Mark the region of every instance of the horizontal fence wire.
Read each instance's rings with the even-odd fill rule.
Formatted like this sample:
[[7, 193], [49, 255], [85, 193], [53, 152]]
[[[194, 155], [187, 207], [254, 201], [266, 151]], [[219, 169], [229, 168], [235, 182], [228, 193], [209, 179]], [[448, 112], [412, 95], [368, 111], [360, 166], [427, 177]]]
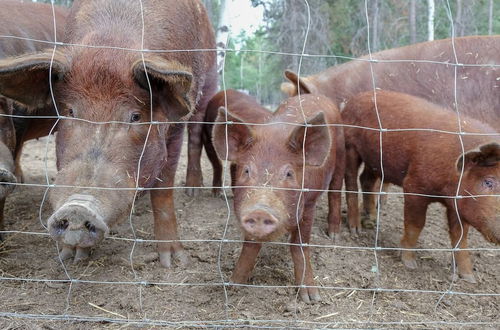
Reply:
[[[360, 246], [332, 244], [296, 243], [273, 241], [263, 243], [268, 246], [300, 247], [305, 261], [303, 247], [339, 251], [361, 251], [373, 253], [374, 274], [378, 279], [382, 272], [379, 265], [380, 251], [406, 251], [451, 253], [459, 251], [488, 252], [499, 252], [500, 248], [494, 247], [458, 248], [458, 244], [451, 248], [409, 248], [381, 246], [379, 234], [381, 230], [380, 196], [417, 196], [456, 201], [469, 198], [498, 197], [500, 195], [460, 195], [457, 187], [457, 194], [448, 196], [401, 192], [387, 192], [382, 190], [382, 183], [379, 191], [371, 192], [325, 189], [312, 189], [305, 186], [303, 181], [301, 187], [295, 189], [265, 186], [236, 186], [226, 182], [229, 165], [228, 159], [224, 161], [224, 181], [221, 187], [206, 186], [202, 187], [177, 186], [167, 187], [140, 187], [137, 173], [141, 173], [141, 164], [149, 139], [149, 132], [158, 125], [185, 123], [184, 121], [174, 122], [149, 121], [138, 123], [118, 121], [93, 121], [68, 116], [56, 108], [57, 116], [30, 114], [0, 114], [0, 117], [27, 119], [55, 119], [51, 132], [55, 130], [58, 121], [69, 120], [84, 124], [99, 125], [147, 125], [149, 129], [137, 165], [137, 171], [133, 175], [135, 187], [116, 187], [55, 184], [49, 177], [48, 164], [49, 139], [47, 139], [45, 149], [45, 183], [15, 183], [3, 182], [2, 185], [11, 185], [30, 188], [46, 188], [40, 207], [40, 220], [47, 195], [52, 189], [83, 189], [91, 191], [130, 191], [135, 193], [128, 218], [131, 237], [125, 237], [113, 234], [105, 238], [104, 242], [117, 241], [131, 244], [129, 262], [133, 280], [91, 280], [75, 278], [62, 260], [59, 260], [61, 278], [44, 278], [36, 275], [22, 276], [1, 273], [0, 282], [4, 285], [19, 282], [26, 284], [32, 283], [68, 285], [65, 310], [60, 314], [0, 311], [0, 317], [10, 320], [51, 321], [61, 323], [85, 322], [99, 326], [105, 324], [199, 328], [288, 328], [292, 329], [315, 328], [360, 328], [425, 326], [432, 327], [495, 327], [499, 325], [499, 318], [490, 321], [440, 320], [425, 316], [417, 321], [379, 321], [373, 319], [378, 295], [384, 293], [404, 293], [441, 297], [436, 299], [428, 297], [428, 304], [438, 306], [444, 296], [469, 297], [499, 297], [499, 292], [488, 292], [488, 288], [478, 287], [478, 292], [462, 291], [455, 288], [456, 280], [451, 280], [447, 289], [437, 290], [421, 288], [415, 289], [381, 286], [379, 282], [364, 287], [324, 285], [304, 286], [304, 273], [300, 284], [267, 285], [231, 283], [222, 265], [224, 256], [223, 248], [230, 244], [251, 243], [243, 239], [228, 238], [230, 222], [234, 215], [231, 205], [231, 190], [241, 188], [284, 190], [296, 191], [302, 195], [309, 192], [336, 192], [375, 195], [378, 199], [377, 218], [373, 246]], [[226, 209], [220, 238], [163, 240], [142, 238], [133, 219], [136, 197], [143, 192], [161, 190], [177, 190], [186, 188], [199, 190], [222, 189]], [[336, 313], [319, 316], [312, 320], [302, 319], [298, 310], [294, 309], [289, 319], [245, 319], [232, 317], [230, 297], [227, 290], [232, 287], [249, 288], [263, 290], [313, 288], [342, 291], [352, 294], [359, 291], [371, 294], [369, 317], [364, 314], [357, 319], [335, 320]], [[148, 243], [188, 243], [217, 245], [217, 280], [198, 282], [143, 279], [134, 266], [137, 245]], [[457, 69], [470, 67], [499, 68], [499, 63], [470, 64], [459, 62], [455, 53], [455, 62], [424, 60], [382, 60], [373, 58], [368, 40], [368, 58], [358, 58], [346, 56], [308, 53], [306, 47], [311, 18], [309, 14], [302, 52], [296, 53], [270, 50], [240, 49], [226, 47], [210, 49], [144, 49], [144, 19], [141, 0], [142, 25], [142, 45], [141, 49], [46, 41], [11, 35], [0, 35], [0, 39], [23, 40], [44, 44], [53, 48], [53, 54], [67, 47], [74, 47], [117, 50], [140, 53], [144, 64], [144, 54], [195, 53], [208, 53], [212, 52], [262, 54], [266, 55], [298, 57], [301, 61], [306, 58], [323, 58], [367, 62], [372, 70], [373, 90], [375, 98], [378, 90], [373, 71], [373, 64], [384, 63], [415, 63], [443, 65], [455, 71], [454, 91], [455, 101], [457, 105]], [[196, 320], [189, 317], [182, 321], [165, 319], [149, 318], [144, 301], [147, 297], [144, 289], [152, 286], [178, 288], [212, 287], [222, 289], [217, 294], [223, 305], [225, 319], [212, 319]], [[75, 284], [94, 285], [130, 286], [136, 287], [141, 318], [124, 316], [104, 310], [100, 311], [119, 317], [85, 315], [75, 311], [72, 298], [79, 293], [73, 288]], [[460, 112], [457, 107], [457, 131], [452, 131], [420, 127], [400, 129], [389, 129], [384, 127], [375, 102], [379, 127], [369, 127], [340, 124], [326, 124], [322, 126], [358, 128], [380, 133], [380, 154], [382, 154], [384, 134], [392, 132], [428, 132], [458, 136], [464, 153], [463, 136], [500, 136], [500, 132], [488, 133], [467, 132], [462, 130]], [[8, 235], [0, 245], [4, 246], [16, 235], [28, 235], [49, 240], [46, 224], [41, 221], [44, 231], [8, 229], [0, 232]], [[316, 125], [282, 122], [260, 123], [240, 123], [226, 120], [219, 122], [193, 121], [192, 124], [226, 125], [226, 136], [228, 125], [243, 125], [262, 126], [281, 125], [304, 126], [308, 129]], [[151, 118], [153, 118], [153, 93], [146, 70], [149, 89]], [[368, 4], [365, 0], [366, 23], [369, 28]], [[223, 68], [221, 81], [223, 90], [226, 85]], [[384, 183], [384, 165], [381, 157], [382, 182]], [[451, 22], [452, 18], [450, 4], [446, 1]], [[452, 264], [452, 273], [456, 274], [454, 258]], [[301, 0], [305, 5], [309, 9], [308, 0]], [[50, 252], [57, 252], [61, 247], [56, 245], [56, 250]], [[51, 86], [51, 97], [55, 100]], [[454, 33], [452, 29], [452, 44], [454, 39]], [[305, 119], [304, 109], [300, 110]], [[298, 304], [298, 294], [294, 298]], [[301, 74], [299, 63], [298, 77]], [[464, 173], [462, 168], [460, 182]], [[302, 159], [305, 165], [305, 153]]]

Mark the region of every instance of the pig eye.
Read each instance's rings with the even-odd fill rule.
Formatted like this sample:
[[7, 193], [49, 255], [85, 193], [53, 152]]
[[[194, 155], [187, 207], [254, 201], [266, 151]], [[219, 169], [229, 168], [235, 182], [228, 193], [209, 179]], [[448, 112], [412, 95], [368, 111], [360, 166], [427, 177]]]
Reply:
[[294, 176], [294, 172], [291, 170], [287, 170], [286, 173], [286, 178], [293, 178]]
[[495, 187], [495, 183], [493, 178], [485, 178], [482, 183], [485, 188], [489, 189], [493, 189]]
[[68, 108], [68, 116], [70, 117], [74, 117], [74, 111], [71, 107], [69, 110]]
[[132, 114], [130, 118], [130, 121], [131, 123], [140, 121], [141, 117], [141, 113], [137, 112], [136, 112], [132, 113]]
[[243, 170], [243, 172], [245, 175], [249, 175], [250, 173], [250, 168], [247, 166], [245, 166]]

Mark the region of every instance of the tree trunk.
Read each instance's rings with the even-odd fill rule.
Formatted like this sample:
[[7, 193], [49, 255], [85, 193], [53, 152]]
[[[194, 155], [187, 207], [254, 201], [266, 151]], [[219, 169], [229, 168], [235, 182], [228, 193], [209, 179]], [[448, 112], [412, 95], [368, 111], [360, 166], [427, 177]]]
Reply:
[[[231, 0], [221, 0], [220, 2], [219, 23], [216, 29], [216, 44], [218, 49], [223, 50], [226, 48], [229, 36], [229, 22], [227, 1], [233, 1]], [[217, 57], [218, 71], [222, 70], [223, 63], [225, 55], [225, 51], [219, 51]]]
[[414, 45], [417, 41], [416, 20], [416, 0], [410, 0], [409, 13], [409, 21], [410, 39], [410, 43]]
[[372, 44], [371, 51], [374, 52], [378, 51], [380, 48], [379, 33], [379, 0], [372, 0], [372, 6], [371, 11], [372, 15]]
[[454, 28], [455, 30], [455, 37], [459, 37], [464, 35], [463, 20], [463, 4], [462, 0], [457, 0], [456, 3], [457, 6], [456, 11]]
[[434, 28], [435, 8], [435, 4], [434, 0], [427, 0], [428, 2], [428, 39], [429, 41], [433, 41], [434, 39]]
[[492, 35], [493, 31], [493, 0], [489, 0], [489, 7], [488, 24], [488, 35]]

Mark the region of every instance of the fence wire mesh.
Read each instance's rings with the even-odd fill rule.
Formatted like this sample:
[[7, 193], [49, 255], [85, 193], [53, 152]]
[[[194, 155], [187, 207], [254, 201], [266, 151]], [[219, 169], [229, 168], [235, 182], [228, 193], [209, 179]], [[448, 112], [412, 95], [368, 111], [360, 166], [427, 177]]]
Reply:
[[[231, 283], [230, 275], [244, 240], [241, 236], [232, 207], [232, 188], [228, 160], [224, 162], [222, 198], [209, 196], [213, 188], [207, 181], [203, 187], [186, 187], [181, 181], [186, 169], [185, 144], [173, 187], [141, 187], [139, 175], [134, 174], [135, 186], [131, 188], [111, 186], [63, 185], [53, 183], [56, 176], [53, 134], [39, 141], [30, 142], [24, 149], [25, 182], [2, 184], [17, 186], [5, 207], [7, 223], [0, 257], [2, 303], [0, 309], [1, 323], [15, 327], [35, 322], [55, 327], [150, 326], [201, 328], [365, 328], [420, 327], [455, 328], [498, 327], [500, 313], [497, 259], [500, 249], [488, 243], [476, 232], [469, 233], [472, 248], [458, 249], [463, 237], [451, 248], [446, 231], [443, 208], [433, 205], [427, 215], [427, 224], [417, 249], [399, 247], [399, 238], [403, 231], [403, 197], [412, 196], [453, 200], [457, 209], [457, 201], [479, 195], [462, 196], [458, 187], [455, 195], [447, 196], [410, 193], [394, 187], [389, 191], [365, 192], [377, 196], [376, 226], [356, 238], [348, 236], [345, 224], [339, 241], [332, 242], [324, 231], [327, 209], [324, 197], [319, 200], [310, 243], [289, 243], [284, 240], [267, 242], [248, 284]], [[53, 50], [52, 61], [57, 51], [66, 47], [83, 47], [140, 53], [146, 75], [150, 101], [150, 121], [138, 123], [119, 121], [95, 121], [66, 116], [56, 107], [56, 116], [1, 114], [4, 118], [55, 119], [51, 134], [61, 120], [94, 125], [96, 130], [103, 125], [147, 125], [148, 131], [136, 166], [136, 173], [140, 173], [151, 132], [170, 122], [154, 121], [153, 94], [144, 54], [233, 52], [298, 57], [298, 79], [303, 59], [337, 58], [369, 63], [379, 128], [337, 124], [327, 126], [353, 127], [379, 132], [379, 152], [383, 153], [382, 142], [388, 132], [433, 132], [456, 136], [465, 154], [463, 136], [489, 135], [497, 139], [500, 134], [463, 132], [460, 104], [457, 97], [460, 81], [457, 70], [466, 67], [499, 68], [500, 63], [469, 64], [460, 62], [455, 51], [454, 61], [373, 59], [370, 44], [369, 0], [364, 2], [368, 45], [368, 58], [309, 53], [307, 46], [312, 17], [308, 0], [288, 0], [303, 2], [307, 11], [307, 25], [298, 27], [303, 30], [302, 51], [297, 54], [278, 50], [232, 49], [145, 49], [145, 14], [142, 0], [138, 0], [142, 24], [140, 49], [113, 46], [64, 43], [57, 39], [57, 26], [54, 11], [54, 42], [13, 35], [0, 35], [0, 41], [16, 39], [42, 43]], [[420, 127], [410, 129], [387, 129], [380, 118], [376, 100], [379, 89], [373, 67], [380, 63], [433, 64], [447, 66], [454, 74], [452, 89], [456, 106], [458, 132]], [[133, 192], [133, 201], [126, 219], [110, 229], [110, 234], [95, 250], [88, 260], [77, 264], [62, 260], [58, 253], [63, 248], [53, 241], [47, 231], [47, 219], [51, 214], [47, 196], [52, 190], [76, 188], [92, 192], [121, 190]], [[142, 194], [159, 190], [174, 190], [180, 240], [158, 240], [153, 238], [152, 211]], [[287, 249], [294, 246], [301, 247], [303, 266], [307, 264], [303, 247], [311, 248], [316, 287], [321, 290], [322, 302], [311, 305], [302, 304], [297, 289], [304, 288], [305, 269], [298, 284], [293, 284], [293, 267]], [[183, 243], [191, 259], [189, 266], [174, 265], [169, 271], [160, 267], [155, 250], [156, 243]], [[474, 257], [475, 273], [479, 283], [471, 284], [459, 280], [454, 251], [469, 250]], [[420, 270], [408, 270], [402, 266], [398, 256], [403, 251], [417, 251]], [[301, 195], [315, 191], [326, 193], [337, 190], [306, 188], [306, 155], [303, 151], [302, 182], [296, 191]], [[444, 1], [452, 25], [450, 41], [454, 48], [455, 37], [453, 19], [449, 2]], [[188, 197], [183, 194], [185, 188], [199, 189], [200, 197]], [[298, 125], [284, 122], [250, 123], [255, 126]], [[226, 89], [224, 61], [220, 81], [222, 91]], [[285, 190], [281, 187], [255, 186], [255, 189]], [[210, 176], [209, 165], [204, 161], [205, 182]], [[54, 105], [58, 104], [49, 78], [51, 97]], [[237, 124], [226, 119], [225, 124], [227, 149], [227, 128]], [[385, 177], [384, 160], [381, 156], [382, 184]], [[292, 210], [298, 220], [301, 211], [298, 206]], [[385, 195], [389, 200], [383, 207], [381, 199]], [[457, 216], [464, 235], [461, 217], [457, 210]], [[310, 127], [306, 125], [303, 146]], [[306, 115], [301, 107], [300, 111], [305, 123]], [[461, 167], [460, 182], [465, 173]]]

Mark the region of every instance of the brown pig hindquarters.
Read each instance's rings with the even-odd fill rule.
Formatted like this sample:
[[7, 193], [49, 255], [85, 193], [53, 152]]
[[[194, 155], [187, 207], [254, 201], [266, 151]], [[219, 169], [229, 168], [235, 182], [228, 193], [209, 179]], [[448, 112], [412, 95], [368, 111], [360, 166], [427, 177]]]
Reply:
[[[453, 247], [467, 248], [467, 234], [470, 226], [476, 228], [489, 241], [499, 245], [500, 239], [500, 138], [496, 135], [494, 129], [478, 121], [461, 115], [461, 130], [470, 133], [462, 136], [464, 150], [463, 154], [459, 135], [446, 133], [441, 131], [459, 132], [457, 113], [413, 96], [389, 91], [376, 91], [377, 109], [375, 109], [373, 92], [366, 92], [353, 97], [342, 112], [342, 119], [345, 124], [373, 128], [377, 130], [345, 127], [346, 149], [346, 173], [345, 178], [347, 191], [358, 191], [357, 182], [357, 171], [362, 162], [372, 176], [366, 175], [363, 191], [372, 192], [374, 184], [381, 176], [379, 128], [376, 110], [378, 110], [382, 126], [389, 131], [382, 134], [382, 158], [385, 181], [402, 187], [404, 191], [404, 234], [401, 241], [401, 247], [410, 249], [415, 248], [419, 235], [425, 224], [427, 206], [433, 202], [439, 202], [446, 207], [450, 238]], [[454, 252], [459, 275], [467, 281], [474, 282], [471, 259], [468, 251], [461, 250]], [[349, 224], [360, 227], [357, 193], [347, 194]], [[415, 251], [404, 250], [402, 254], [402, 261], [408, 268], [417, 268]], [[392, 129], [405, 129], [405, 131], [390, 131]], [[456, 199], [457, 191], [460, 198]]]
[[244, 93], [231, 89], [221, 91], [214, 95], [207, 105], [202, 134], [202, 142], [213, 168], [213, 178], [212, 191], [214, 196], [219, 196], [222, 183], [223, 166], [214, 148], [212, 133], [213, 133], [213, 123], [217, 118], [219, 112], [219, 108], [224, 107], [232, 114], [238, 116], [242, 114], [248, 122], [254, 123], [263, 121], [271, 116], [271, 112], [262, 106], [252, 97]]
[[[88, 257], [90, 250], [101, 242], [113, 225], [130, 213], [136, 187], [153, 189], [150, 193], [154, 219], [154, 233], [162, 266], [171, 267], [173, 255], [185, 264], [189, 258], [179, 241], [172, 189], [180, 153], [184, 126], [181, 122], [195, 113], [199, 106], [206, 105], [216, 85], [216, 73], [215, 51], [192, 52], [193, 49], [215, 49], [214, 34], [202, 3], [198, 0], [145, 0], [141, 2], [121, 0], [76, 0], [67, 19], [64, 42], [71, 45], [91, 45], [95, 47], [66, 46], [44, 52], [0, 60], [0, 93], [30, 106], [44, 105], [51, 100], [51, 90], [63, 119], [59, 120], [56, 147], [58, 174], [49, 195], [50, 203], [54, 210], [48, 221], [48, 229], [53, 239], [60, 242], [62, 259], [73, 257], [75, 261]], [[187, 50], [161, 53], [140, 53], [132, 49]], [[53, 82], [49, 86], [49, 71]]]
[[[273, 114], [255, 121], [251, 107], [235, 114], [230, 111], [220, 112], [216, 122], [226, 122], [226, 117], [231, 123], [226, 126], [219, 124], [214, 126], [213, 137], [214, 145], [219, 157], [230, 161], [234, 196], [234, 210], [245, 239], [241, 254], [233, 272], [232, 281], [243, 284], [248, 280], [263, 242], [274, 242], [286, 233], [290, 233], [291, 253], [294, 264], [295, 284], [305, 286], [298, 289], [302, 300], [309, 303], [320, 300], [319, 292], [315, 285], [310, 259], [310, 248], [302, 243], [309, 243], [316, 202], [322, 190], [331, 189], [339, 190], [342, 183], [344, 148], [343, 132], [341, 128], [329, 125], [340, 123], [340, 115], [335, 105], [325, 97], [321, 96], [306, 95], [285, 100]], [[340, 193], [329, 192], [330, 216], [336, 219], [332, 222], [340, 222]]]

